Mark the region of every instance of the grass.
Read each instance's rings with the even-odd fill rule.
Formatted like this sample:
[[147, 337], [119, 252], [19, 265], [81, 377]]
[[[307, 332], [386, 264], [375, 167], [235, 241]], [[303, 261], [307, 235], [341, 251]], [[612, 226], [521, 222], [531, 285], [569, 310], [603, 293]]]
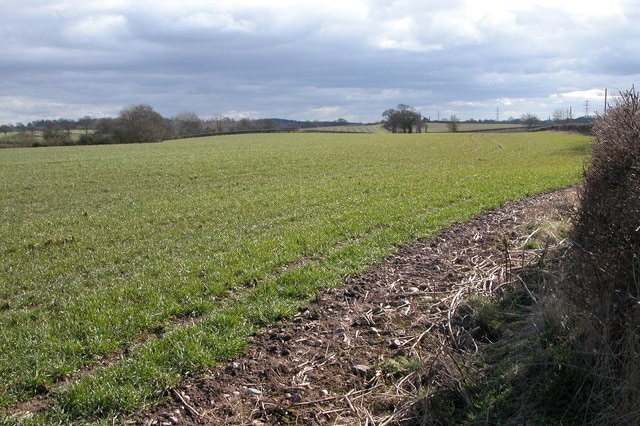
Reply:
[[[304, 129], [301, 131], [324, 132], [353, 133], [389, 133], [383, 128], [381, 124], [371, 124], [369, 125], [349, 125], [329, 126]], [[463, 122], [459, 122], [459, 132], [469, 132], [492, 131], [511, 129], [520, 129], [524, 126], [520, 124], [497, 123]], [[427, 132], [432, 133], [445, 133], [450, 132], [447, 122], [427, 122]]]
[[387, 131], [383, 128], [381, 124], [355, 125], [353, 124], [349, 124], [345, 125], [326, 126], [301, 129], [302, 132], [318, 132], [341, 133], [372, 133], [376, 134], [387, 133]]
[[533, 134], [424, 134], [418, 135], [268, 134], [192, 139], [154, 144], [1, 150], [0, 155], [0, 410], [5, 409], [5, 422], [16, 422], [16, 404], [39, 395], [48, 397], [49, 407], [36, 415], [19, 417], [22, 423], [45, 424], [108, 419], [158, 401], [166, 390], [183, 378], [202, 371], [242, 350], [247, 337], [264, 325], [292, 314], [320, 289], [339, 284], [345, 275], [358, 273], [404, 243], [431, 234], [452, 221], [462, 220], [507, 201], [580, 181], [587, 138], [567, 134], [537, 133]]
[[585, 337], [575, 327], [578, 317], [577, 312], [567, 305], [567, 288], [563, 280], [566, 276], [567, 246], [565, 239], [571, 232], [571, 211], [566, 206], [556, 212], [553, 207], [529, 222], [514, 224], [512, 231], [522, 245], [513, 245], [512, 258], [522, 258], [522, 266], [510, 269], [509, 278], [502, 290], [483, 295], [471, 294], [462, 301], [455, 314], [457, 326], [469, 333], [475, 343], [453, 349], [451, 356], [457, 368], [456, 380], [444, 381], [441, 389], [428, 395], [429, 406], [439, 409], [425, 412], [425, 422], [432, 424], [590, 424], [599, 417], [605, 407], [601, 400], [593, 396], [594, 371], [588, 360], [594, 354], [587, 354], [580, 346]]
[[[32, 132], [9, 132], [6, 134], [0, 132], [0, 148], [36, 147], [53, 146], [55, 143], [45, 141], [42, 131], [36, 131]], [[69, 144], [72, 145], [77, 144], [78, 140], [86, 133], [82, 130], [71, 130], [69, 134], [70, 140]], [[64, 134], [67, 131], [60, 131]]]
[[489, 344], [460, 362], [474, 364], [464, 379], [464, 390], [470, 397], [468, 402], [460, 402], [446, 420], [456, 424], [569, 424], [584, 423], [602, 408], [598, 400], [589, 401], [593, 377], [592, 370], [582, 357], [576, 356], [576, 345], [567, 324], [570, 320], [565, 312], [561, 312], [555, 295], [544, 289], [529, 276], [522, 276], [538, 297], [545, 298], [543, 309], [521, 303], [531, 296], [523, 289], [513, 290], [505, 296], [491, 300], [472, 297], [465, 302], [477, 327], [487, 327], [494, 332]]
[[[520, 129], [524, 127], [522, 124], [499, 123], [469, 122], [459, 122], [458, 132], [468, 132], [495, 131], [509, 129]], [[450, 132], [447, 122], [429, 122], [427, 131], [437, 133]]]

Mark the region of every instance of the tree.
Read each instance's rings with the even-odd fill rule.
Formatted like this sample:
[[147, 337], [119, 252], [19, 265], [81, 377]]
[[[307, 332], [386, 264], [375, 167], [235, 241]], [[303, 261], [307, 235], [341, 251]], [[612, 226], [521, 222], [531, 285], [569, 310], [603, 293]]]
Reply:
[[552, 118], [554, 123], [559, 124], [566, 120], [565, 110], [560, 108], [561, 109], [556, 109], [553, 111]]
[[118, 142], [115, 135], [117, 130], [117, 120], [112, 118], [104, 118], [97, 121], [94, 134], [93, 143], [98, 144], [110, 144]]
[[18, 144], [21, 146], [41, 146], [41, 144], [37, 142], [36, 141], [35, 137], [32, 133], [28, 132], [24, 131], [26, 132], [22, 132], [18, 133], [17, 138]]
[[527, 114], [523, 114], [521, 118], [521, 122], [530, 128], [539, 123], [539, 121], [538, 117], [534, 114], [526, 113]]
[[178, 136], [186, 136], [195, 135], [199, 134], [203, 132], [203, 124], [202, 120], [198, 116], [198, 115], [192, 112], [184, 112], [177, 114], [173, 121], [175, 131]]
[[263, 130], [272, 130], [277, 128], [276, 124], [273, 120], [269, 119], [256, 119], [258, 120], [253, 120], [253, 124], [256, 129]]
[[78, 124], [82, 130], [84, 130], [85, 134], [88, 134], [89, 129], [90, 129], [94, 122], [94, 119], [89, 116], [83, 116], [82, 118], [78, 119]]
[[212, 119], [207, 122], [207, 128], [211, 128], [214, 132], [223, 132], [231, 130], [231, 119], [220, 114], [218, 114]]
[[393, 132], [391, 133], [396, 133], [398, 126], [398, 120], [396, 114], [396, 109], [387, 109], [382, 113], [383, 119], [383, 127], [387, 130]]
[[61, 129], [64, 124], [62, 124], [58, 121], [47, 120], [44, 125], [45, 126], [42, 135], [43, 139], [47, 144], [52, 145], [66, 145], [71, 144], [71, 139], [70, 132], [65, 132]]
[[167, 138], [171, 133], [170, 127], [166, 120], [150, 106], [145, 104], [131, 105], [121, 111], [117, 120], [115, 132], [115, 139], [119, 142], [131, 142], [135, 143], [148, 142], [159, 142]]
[[421, 127], [421, 132], [427, 133], [428, 130], [429, 118], [425, 117], [422, 118]]
[[456, 132], [459, 130], [460, 122], [459, 118], [454, 114], [452, 115], [451, 115], [449, 120], [447, 124], [448, 129], [452, 132]]
[[67, 119], [57, 119], [56, 122], [57, 126], [60, 130], [64, 130], [70, 137], [71, 134], [71, 130], [75, 128], [77, 123], [73, 120]]
[[235, 123], [234, 127], [234, 131], [249, 131], [254, 129], [253, 123], [252, 122], [249, 118], [243, 117]]
[[420, 129], [422, 125], [422, 117], [420, 112], [416, 111], [414, 107], [400, 103], [397, 107], [385, 110], [382, 115], [384, 118], [383, 123], [383, 127], [393, 133], [400, 131], [404, 133], [412, 133], [415, 127], [416, 128]]

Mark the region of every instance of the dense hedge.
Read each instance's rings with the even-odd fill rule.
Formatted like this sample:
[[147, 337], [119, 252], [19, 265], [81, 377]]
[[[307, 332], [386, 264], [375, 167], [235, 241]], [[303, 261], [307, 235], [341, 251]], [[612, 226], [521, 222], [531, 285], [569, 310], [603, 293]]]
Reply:
[[574, 296], [586, 314], [592, 332], [589, 353], [597, 354], [595, 375], [601, 379], [596, 393], [625, 424], [640, 424], [640, 345], [640, 95], [634, 89], [622, 93], [616, 105], [605, 112], [596, 122], [593, 129], [595, 135], [590, 163], [585, 170], [585, 180], [581, 195], [581, 205], [575, 221], [575, 240], [578, 248], [576, 277], [573, 283]]

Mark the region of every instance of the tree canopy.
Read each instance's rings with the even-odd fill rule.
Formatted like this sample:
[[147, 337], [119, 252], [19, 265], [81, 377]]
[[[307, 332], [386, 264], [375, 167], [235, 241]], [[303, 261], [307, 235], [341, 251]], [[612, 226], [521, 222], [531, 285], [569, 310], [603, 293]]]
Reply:
[[538, 124], [540, 120], [539, 119], [535, 114], [528, 113], [524, 114], [523, 114], [521, 118], [521, 122], [530, 128]]
[[96, 126], [95, 139], [96, 143], [130, 143], [153, 142], [159, 142], [172, 136], [172, 130], [168, 122], [157, 112], [151, 106], [144, 104], [139, 104], [124, 108], [116, 119], [105, 118], [99, 121]]
[[383, 123], [383, 127], [393, 133], [401, 132], [406, 133], [411, 133], [415, 130], [419, 133], [422, 129], [422, 115], [414, 107], [400, 103], [396, 108], [387, 109], [382, 114], [384, 118]]
[[133, 105], [122, 110], [118, 118], [118, 126], [117, 133], [121, 141], [126, 142], [158, 142], [164, 140], [171, 132], [166, 120], [150, 106], [145, 104]]

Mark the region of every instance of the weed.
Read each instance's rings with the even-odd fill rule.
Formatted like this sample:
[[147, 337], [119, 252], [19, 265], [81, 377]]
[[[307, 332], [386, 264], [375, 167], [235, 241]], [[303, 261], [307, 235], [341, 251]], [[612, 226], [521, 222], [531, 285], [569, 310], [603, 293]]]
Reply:
[[466, 329], [470, 330], [475, 339], [493, 341], [500, 337], [505, 327], [505, 318], [499, 304], [485, 296], [473, 295], [467, 298], [459, 309], [460, 324]]
[[419, 359], [415, 357], [398, 356], [393, 358], [383, 360], [380, 364], [380, 367], [383, 373], [395, 377], [402, 377], [412, 372], [418, 371], [422, 366], [422, 365]]

